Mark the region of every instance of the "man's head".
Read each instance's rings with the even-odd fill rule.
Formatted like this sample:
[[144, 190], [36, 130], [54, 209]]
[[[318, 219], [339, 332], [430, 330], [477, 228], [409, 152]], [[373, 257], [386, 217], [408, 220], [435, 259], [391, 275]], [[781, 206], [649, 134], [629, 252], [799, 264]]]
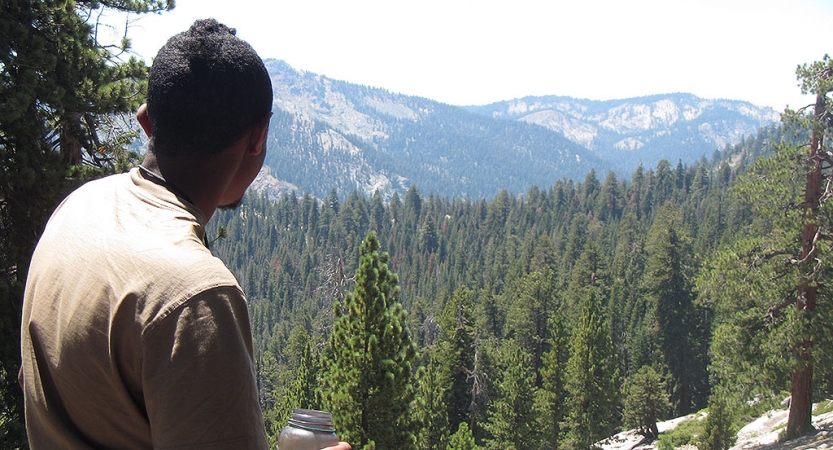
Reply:
[[208, 158], [221, 152], [237, 141], [254, 125], [270, 113], [272, 104], [272, 90], [270, 78], [261, 59], [249, 44], [235, 36], [235, 30], [219, 23], [213, 19], [199, 20], [188, 30], [173, 37], [160, 49], [149, 71], [147, 101], [148, 114], [152, 123], [151, 149], [157, 156]]

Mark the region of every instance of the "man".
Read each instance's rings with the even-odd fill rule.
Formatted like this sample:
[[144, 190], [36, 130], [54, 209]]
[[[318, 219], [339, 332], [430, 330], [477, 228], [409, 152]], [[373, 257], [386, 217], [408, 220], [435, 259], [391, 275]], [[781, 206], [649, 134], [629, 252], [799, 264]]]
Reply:
[[[211, 19], [196, 22], [189, 30], [171, 38], [159, 52], [148, 75], [148, 102], [138, 110], [138, 121], [150, 139], [147, 155], [140, 168], [85, 184], [66, 199], [53, 214], [34, 253], [25, 292], [22, 328], [22, 385], [25, 393], [26, 419], [31, 449], [267, 449], [266, 438], [258, 398], [246, 301], [233, 275], [205, 246], [205, 225], [217, 208], [237, 205], [263, 164], [272, 103], [271, 81], [260, 57], [231, 29]], [[344, 443], [332, 449], [349, 450]]]

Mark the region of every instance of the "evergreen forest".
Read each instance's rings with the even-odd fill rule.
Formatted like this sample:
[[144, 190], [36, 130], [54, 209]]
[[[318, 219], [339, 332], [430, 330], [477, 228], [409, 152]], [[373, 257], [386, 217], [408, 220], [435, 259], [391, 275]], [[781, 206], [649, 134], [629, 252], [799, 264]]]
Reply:
[[[781, 126], [767, 128], [732, 148], [691, 165], [662, 160], [653, 168], [638, 167], [626, 181], [609, 172], [603, 180], [592, 170], [581, 182], [563, 178], [550, 186], [518, 194], [502, 191], [491, 200], [436, 197], [415, 187], [385, 203], [378, 193], [368, 198], [356, 192], [339, 199], [334, 189], [323, 202], [309, 195], [288, 194], [276, 202], [252, 192], [239, 210], [218, 213], [211, 232], [220, 236], [211, 249], [233, 269], [249, 299], [262, 401], [269, 432], [274, 440], [294, 407], [330, 409], [358, 448], [402, 448], [440, 449], [453, 448], [585, 448], [621, 429], [637, 428], [650, 438], [657, 438], [656, 420], [682, 416], [719, 403], [722, 412], [705, 421], [697, 444], [704, 448], [727, 448], [744, 417], [789, 395], [792, 361], [787, 343], [779, 350], [773, 337], [789, 313], [774, 310], [769, 295], [747, 301], [739, 291], [755, 292], [738, 268], [729, 283], [731, 253], [749, 249], [748, 237], [769, 234], [774, 224], [759, 212], [761, 197], [749, 195], [764, 179], [775, 148], [802, 138], [785, 135]], [[375, 339], [378, 352], [358, 361], [353, 350], [338, 368], [336, 355], [353, 339]], [[407, 430], [394, 439], [353, 421], [361, 413], [386, 417], [384, 430]], [[812, 394], [818, 399], [830, 394], [833, 382], [829, 365], [819, 363]], [[388, 381], [339, 391], [341, 386], [374, 377], [387, 372]], [[354, 388], [364, 390], [367, 403], [344, 402]], [[367, 289], [369, 271], [376, 275], [379, 288]], [[819, 347], [818, 361], [829, 359], [830, 347]], [[386, 360], [387, 368], [363, 365]], [[354, 324], [341, 326], [350, 315]]]

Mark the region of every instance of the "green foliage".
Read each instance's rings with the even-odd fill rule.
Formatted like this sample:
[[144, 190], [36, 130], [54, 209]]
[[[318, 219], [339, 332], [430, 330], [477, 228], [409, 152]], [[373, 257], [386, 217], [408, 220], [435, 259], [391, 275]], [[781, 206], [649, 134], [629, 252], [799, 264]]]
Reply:
[[[218, 212], [208, 236], [228, 235], [211, 247], [234, 271], [248, 295], [264, 415], [273, 438], [294, 406], [314, 405], [333, 410], [342, 437], [363, 448], [474, 448], [486, 438], [518, 447], [586, 446], [610, 432], [621, 410], [619, 386], [647, 385], [643, 365], [668, 369], [670, 389], [680, 410], [694, 408], [706, 399], [705, 350], [711, 344], [712, 385], [731, 385], [730, 399], [768, 398], [784, 389], [797, 361], [791, 357], [795, 337], [813, 336], [817, 380], [830, 375], [830, 343], [813, 334], [831, 323], [828, 307], [818, 309], [808, 328], [791, 326], [799, 316], [793, 308], [769, 310], [792, 296], [803, 273], [783, 261], [796, 252], [806, 166], [791, 133], [772, 160], [762, 160], [729, 196], [734, 180], [781, 138], [781, 128], [767, 128], [714, 158], [688, 166], [662, 161], [653, 169], [639, 166], [628, 179], [610, 172], [602, 184], [593, 171], [583, 181], [559, 180], [549, 189], [532, 188], [520, 197], [505, 190], [489, 201], [423, 197], [413, 184], [402, 200], [396, 193], [387, 204], [377, 192], [370, 201], [355, 191], [340, 202], [349, 187], [333, 187], [329, 167], [315, 173], [324, 203], [307, 194], [272, 200], [253, 194], [237, 212]], [[3, 335], [0, 343], [0, 448], [15, 448], [23, 432], [17, 373], [19, 304], [27, 259], [42, 224], [65, 190], [84, 179], [123, 169], [137, 161], [125, 145], [133, 136], [119, 134], [109, 114], [133, 110], [142, 97], [144, 65], [97, 47], [84, 20], [100, 6], [141, 12], [173, 5], [163, 1], [66, 2], [11, 0], [0, 19], [14, 51], [0, 54], [3, 76], [0, 80], [0, 179], [0, 313]], [[299, 168], [291, 153], [310, 144], [291, 133], [266, 157], [285, 158], [283, 166]], [[287, 130], [326, 125], [302, 122], [278, 110], [272, 127]], [[713, 443], [731, 435], [731, 422], [706, 423]], [[786, 115], [787, 123], [805, 126], [798, 136], [806, 139], [813, 122], [801, 111]], [[410, 152], [432, 154], [433, 136], [421, 136]], [[482, 143], [494, 139], [473, 126], [465, 142]], [[411, 335], [420, 336], [425, 356], [419, 368]], [[506, 156], [477, 163], [486, 169], [511, 163]], [[821, 208], [818, 223], [828, 227], [830, 205]], [[554, 179], [548, 164], [533, 175]], [[821, 299], [833, 298], [820, 277]], [[530, 139], [538, 145], [548, 139], [536, 131]], [[369, 228], [380, 233], [360, 243]], [[827, 252], [828, 241], [819, 239], [818, 251]], [[803, 67], [808, 75], [825, 64]], [[818, 274], [830, 273], [825, 259]], [[626, 395], [625, 412], [635, 409]], [[633, 399], [649, 398], [647, 388]], [[420, 187], [436, 193], [437, 184]], [[418, 126], [403, 120], [401, 129]], [[691, 280], [700, 271], [696, 291]]]
[[552, 284], [552, 272], [543, 267], [543, 270], [536, 270], [521, 277], [516, 283], [509, 308], [506, 314], [506, 327], [505, 338], [514, 340], [524, 351], [528, 352], [532, 359], [530, 362], [532, 369], [537, 371], [541, 366], [541, 361], [550, 334], [549, 323], [549, 315], [555, 304], [554, 288]]
[[[608, 268], [607, 257], [600, 248], [599, 243], [592, 239], [587, 241], [582, 252], [571, 269], [570, 282], [568, 289], [574, 299], [581, 299], [591, 290], [595, 290], [600, 297], [606, 301], [609, 297], [611, 282]], [[570, 306], [570, 299], [567, 299], [568, 305], [568, 317], [577, 318], [580, 312], [577, 301]]]
[[664, 416], [670, 405], [665, 383], [660, 374], [652, 366], [643, 366], [626, 382], [624, 390], [624, 422], [626, 427], [638, 429], [640, 433], [650, 438], [657, 438], [659, 434], [656, 421]]
[[704, 433], [704, 425], [705, 421], [702, 415], [698, 413], [691, 418], [680, 422], [676, 427], [660, 435], [660, 441], [664, 441], [672, 446], [669, 448], [678, 448], [686, 446], [693, 446], [698, 444]]
[[827, 400], [820, 402], [814, 407], [813, 411], [813, 415], [821, 415], [833, 411], [833, 400]]
[[411, 427], [409, 413], [414, 394], [412, 379], [412, 366], [415, 356], [415, 350], [407, 330], [403, 328], [405, 321], [405, 313], [398, 300], [399, 293], [398, 276], [388, 269], [388, 253], [379, 254], [379, 243], [374, 232], [370, 232], [362, 243], [360, 265], [356, 272], [354, 292], [348, 294], [343, 305], [336, 303], [336, 319], [322, 366], [322, 406], [333, 413], [333, 419], [341, 437], [360, 449], [366, 449], [373, 442], [384, 443], [385, 448], [409, 449], [414, 447], [414, 437]]
[[665, 366], [670, 374], [668, 381], [671, 394], [671, 400], [676, 416], [685, 415], [705, 404], [708, 392], [706, 366], [706, 355], [698, 353], [696, 344], [704, 338], [710, 324], [702, 322], [702, 315], [693, 304], [692, 280], [694, 272], [692, 246], [679, 213], [674, 210], [672, 204], [667, 204], [661, 208], [649, 232], [646, 248], [648, 256], [642, 281], [644, 295], [648, 302], [649, 319], [652, 323], [647, 324], [658, 346], [659, 355], [651, 362]]
[[718, 389], [709, 397], [708, 415], [705, 420], [701, 441], [697, 445], [700, 450], [723, 450], [731, 448], [734, 444], [737, 438], [737, 433], [740, 427], [737, 424], [736, 411], [737, 407], [732, 405], [733, 402], [728, 398], [724, 389]]
[[659, 450], [673, 450], [676, 448], [673, 443], [670, 435], [662, 434], [657, 442], [656, 447]]
[[299, 408], [308, 409], [320, 409], [316, 395], [315, 390], [317, 386], [317, 376], [318, 368], [316, 362], [313, 358], [309, 342], [305, 343], [300, 360], [296, 366], [297, 367], [295, 379], [283, 396], [283, 400], [279, 410], [282, 424], [288, 420], [294, 410]]
[[418, 387], [413, 411], [414, 419], [419, 430], [416, 437], [417, 448], [421, 450], [443, 450], [446, 446], [450, 432], [447, 409], [443, 396], [446, 387], [441, 383], [442, 379], [438, 375], [438, 369], [439, 363], [433, 353], [429, 358], [428, 363], [420, 367], [417, 373], [417, 379]]
[[449, 442], [445, 450], [476, 450], [480, 448], [476, 443], [471, 431], [465, 422], [461, 422], [456, 432], [449, 438]]
[[[833, 62], [826, 56], [823, 61], [800, 67], [798, 73], [804, 91], [817, 94], [815, 117], [803, 111], [786, 111], [782, 117], [786, 132], [774, 156], [757, 160], [749, 173], [743, 176], [733, 190], [754, 214], [754, 221], [744, 229], [744, 236], [721, 249], [701, 274], [698, 283], [702, 304], [714, 308], [716, 325], [711, 346], [712, 361], [711, 369], [715, 383], [732, 389], [735, 397], [745, 401], [757, 398], [768, 399], [791, 384], [793, 397], [788, 432], [793, 438], [810, 428], [811, 375], [815, 370], [817, 379], [825, 379], [833, 370], [833, 358], [830, 325], [833, 321], [833, 310], [829, 301], [831, 264], [829, 235], [833, 227], [833, 207], [824, 186], [829, 186], [831, 172], [820, 165], [829, 152], [830, 122], [830, 93]], [[811, 146], [801, 145], [809, 136]], [[810, 151], [818, 152], [819, 157], [811, 157]], [[816, 184], [820, 192], [814, 193]]]
[[612, 352], [613, 348], [610, 335], [610, 328], [601, 310], [601, 300], [597, 295], [595, 290], [591, 289], [583, 298], [581, 304], [581, 315], [570, 339], [570, 357], [566, 366], [565, 385], [568, 396], [566, 401], [567, 409], [565, 424], [568, 429], [566, 440], [569, 446], [576, 448], [587, 448], [595, 442], [609, 435], [613, 427], [612, 419], [617, 397], [615, 386], [616, 370]]
[[439, 245], [437, 232], [433, 217], [429, 213], [424, 220], [419, 232], [419, 246], [424, 252], [431, 253], [435, 252]]
[[[530, 388], [541, 446], [564, 448], [571, 428], [568, 410], [576, 402], [567, 392], [571, 343], [580, 337], [581, 293], [594, 289], [598, 314], [606, 320], [596, 328], [609, 345], [611, 394], [601, 416], [608, 426], [599, 435], [611, 431], [622, 413], [622, 387], [642, 366], [656, 364], [658, 372], [669, 367], [660, 348], [655, 308], [666, 281], [681, 279], [688, 303], [684, 330], [668, 330], [684, 337], [690, 355], [705, 356], [711, 335], [708, 331], [713, 303], [703, 296], [692, 306], [691, 278], [703, 261], [711, 261], [718, 242], [731, 239], [752, 222], [749, 210], [727, 192], [737, 172], [719, 161], [701, 162], [693, 167], [661, 165], [662, 177], [652, 169], [638, 168], [629, 181], [617, 180], [622, 211], [600, 220], [601, 194], [612, 189], [614, 178], [609, 176], [595, 196], [579, 182], [560, 180], [550, 189], [531, 189], [524, 196], [500, 195], [492, 201], [422, 197], [414, 186], [403, 202], [397, 195], [387, 204], [378, 196], [351, 195], [342, 203], [334, 190], [321, 205], [309, 195], [286, 195], [276, 201], [251, 193], [237, 212], [219, 211], [209, 234], [224, 225], [229, 237], [216, 242], [212, 250], [232, 267], [250, 300], [256, 354], [273, 353], [273, 364], [261, 368], [261, 381], [274, 386], [264, 398], [278, 406], [291, 389], [297, 370], [292, 330], [303, 326], [313, 344], [330, 341], [345, 310], [347, 294], [364, 281], [349, 276], [360, 268], [358, 230], [380, 223], [379, 244], [390, 251], [387, 264], [399, 274], [400, 300], [409, 311], [400, 322], [410, 333], [423, 356], [413, 362], [412, 372], [423, 375], [435, 357], [433, 392], [442, 392], [448, 418], [447, 437], [463, 423], [478, 445], [486, 444], [488, 422], [497, 424], [495, 404], [510, 367], [500, 362], [511, 341], [527, 353], [535, 376]], [[441, 414], [414, 403], [410, 416], [428, 424], [442, 422]], [[427, 252], [419, 230], [429, 230], [430, 216], [437, 239], [434, 252]], [[664, 255], [677, 255], [681, 269], [670, 272], [659, 263]], [[689, 377], [690, 391], [702, 395], [707, 376]], [[321, 371], [315, 387], [324, 395], [330, 390]], [[414, 422], [414, 437], [436, 435], [437, 431], [423, 430]], [[749, 142], [759, 146], [771, 135], [764, 133]], [[678, 237], [674, 242], [664, 230], [671, 223]], [[645, 281], [650, 256], [653, 281]], [[332, 360], [335, 351], [331, 346], [323, 355]], [[733, 155], [746, 154], [746, 146], [738, 147]], [[414, 390], [427, 387], [412, 379]], [[428, 399], [429, 390], [417, 394]]]
[[568, 344], [560, 318], [556, 316], [552, 322], [549, 350], [544, 354], [540, 371], [541, 387], [536, 391], [535, 400], [535, 406], [541, 438], [542, 448], [557, 449], [563, 436], [561, 423], [565, 412], [565, 404], [564, 371], [568, 358]]
[[535, 372], [532, 367], [530, 355], [523, 349], [515, 343], [509, 341], [505, 345], [502, 364], [505, 368], [503, 376], [496, 386], [496, 397], [491, 404], [489, 418], [485, 426], [490, 436], [486, 441], [486, 448], [495, 450], [509, 448], [520, 450], [530, 450], [538, 447], [538, 431], [536, 425], [536, 417], [534, 407], [534, 392]]
[[792, 367], [790, 355], [792, 346], [783, 326], [788, 321], [787, 314], [770, 314], [770, 308], [794, 297], [797, 275], [789, 266], [772, 260], [776, 256], [764, 250], [769, 248], [764, 240], [753, 238], [720, 252], [710, 264], [710, 270], [701, 274], [701, 300], [715, 301], [716, 319], [717, 325], [714, 331], [711, 349], [712, 356], [711, 371], [716, 378], [736, 389], [735, 395], [743, 399], [751, 399], [757, 396], [768, 397], [786, 388]]
[[461, 287], [453, 293], [451, 301], [447, 303], [440, 321], [440, 326], [443, 331], [437, 344], [437, 356], [441, 369], [441, 377], [444, 384], [444, 401], [448, 416], [450, 430], [456, 429], [460, 423], [470, 420], [470, 406], [472, 402], [470, 391], [470, 383], [474, 380], [468, 376], [474, 371], [475, 360], [473, 312], [472, 310], [474, 294], [471, 290]]

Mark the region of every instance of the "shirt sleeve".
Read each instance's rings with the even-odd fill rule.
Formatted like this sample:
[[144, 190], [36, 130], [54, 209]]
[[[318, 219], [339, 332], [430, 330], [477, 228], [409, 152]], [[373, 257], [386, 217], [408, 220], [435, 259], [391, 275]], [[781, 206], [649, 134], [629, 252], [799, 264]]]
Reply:
[[165, 317], [148, 331], [143, 341], [142, 373], [145, 405], [155, 449], [268, 449], [259, 402], [255, 371], [252, 354], [251, 333], [245, 299], [237, 286], [224, 286], [205, 291], [193, 297]]

